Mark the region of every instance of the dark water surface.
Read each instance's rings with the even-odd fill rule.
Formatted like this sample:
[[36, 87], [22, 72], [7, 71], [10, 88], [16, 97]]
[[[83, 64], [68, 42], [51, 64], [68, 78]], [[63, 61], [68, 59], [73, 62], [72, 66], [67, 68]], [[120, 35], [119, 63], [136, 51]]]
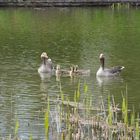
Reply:
[[[114, 95], [116, 102], [121, 104], [122, 98], [122, 94], [127, 92], [129, 108], [131, 108], [134, 104], [136, 112], [140, 110], [140, 48], [140, 9], [129, 9], [125, 8], [121, 9], [101, 8], [59, 8], [37, 9], [7, 9], [0, 9], [0, 133], [2, 138], [10, 134], [14, 134], [16, 119], [20, 122], [19, 133], [20, 137], [24, 139], [29, 139], [29, 137], [32, 133], [34, 139], [44, 139], [44, 111], [47, 107], [46, 99], [49, 95], [50, 100], [56, 100], [60, 94], [60, 82], [65, 95], [72, 100], [74, 93], [77, 87], [80, 78], [81, 92], [81, 101], [82, 99], [82, 91], [84, 83], [87, 83], [90, 95], [92, 92], [93, 100], [93, 106], [98, 106], [98, 101], [101, 96], [106, 100], [109, 94]], [[90, 76], [82, 76], [71, 79], [70, 77], [61, 77], [60, 81], [56, 80], [56, 76], [48, 77], [42, 81], [37, 71], [38, 68], [41, 62], [40, 55], [45, 50], [51, 58], [54, 64], [60, 64], [63, 68], [67, 68], [72, 64], [78, 64], [80, 68], [92, 70]], [[98, 57], [102, 51], [106, 57], [106, 66], [124, 65], [125, 69], [119, 78], [111, 79], [96, 79], [95, 74], [99, 67], [99, 62]], [[57, 103], [51, 101], [51, 108], [52, 112], [55, 112]]]

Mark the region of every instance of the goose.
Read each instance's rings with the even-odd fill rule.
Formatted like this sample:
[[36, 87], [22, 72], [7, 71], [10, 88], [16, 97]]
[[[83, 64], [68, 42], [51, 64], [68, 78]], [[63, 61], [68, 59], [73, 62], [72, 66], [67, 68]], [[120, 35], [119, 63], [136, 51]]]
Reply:
[[52, 72], [53, 67], [52, 66], [52, 61], [48, 56], [46, 52], [43, 52], [41, 55], [42, 63], [40, 67], [38, 69], [38, 73], [48, 73]]
[[90, 73], [90, 69], [79, 69], [78, 65], [75, 65], [74, 68], [74, 73], [77, 75], [89, 75]]
[[98, 70], [96, 74], [96, 76], [114, 76], [119, 75], [121, 71], [126, 67], [122, 66], [117, 66], [110, 68], [105, 68], [105, 58], [103, 53], [101, 53], [99, 57], [100, 61], [101, 64], [99, 69]]
[[70, 70], [62, 69], [61, 68], [59, 64], [57, 64], [55, 74], [58, 75], [68, 75], [70, 72]]
[[75, 67], [74, 66], [70, 66], [69, 76], [72, 77], [75, 75]]

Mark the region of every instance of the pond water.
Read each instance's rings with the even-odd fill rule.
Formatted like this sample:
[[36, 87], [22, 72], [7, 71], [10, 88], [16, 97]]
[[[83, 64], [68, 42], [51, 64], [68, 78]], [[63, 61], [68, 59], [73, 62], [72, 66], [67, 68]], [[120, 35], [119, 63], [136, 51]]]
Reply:
[[[10, 134], [14, 134], [16, 120], [18, 120], [20, 125], [18, 133], [22, 139], [29, 139], [31, 133], [34, 139], [44, 139], [44, 111], [47, 107], [46, 97], [48, 97], [52, 100], [56, 101], [60, 93], [60, 83], [63, 93], [71, 100], [73, 100], [74, 93], [78, 86], [79, 81], [80, 82], [81, 92], [81, 101], [84, 82], [88, 85], [88, 92], [92, 94], [93, 106], [98, 106], [98, 103], [101, 97], [106, 101], [108, 97], [108, 94], [113, 95], [117, 103], [121, 105], [122, 99], [122, 95], [127, 92], [128, 104], [131, 109], [133, 105], [136, 111], [140, 110], [140, 71], [140, 46], [140, 20], [139, 9], [131, 8], [129, 9], [125, 7], [121, 9], [101, 8], [49, 8], [43, 9], [39, 8], [31, 9], [14, 9], [10, 8], [0, 9], [0, 136], [5, 137]], [[90, 69], [91, 71], [90, 76], [79, 76], [74, 78], [66, 77], [61, 77], [58, 81], [55, 76], [47, 77], [42, 80], [37, 70], [41, 63], [40, 54], [45, 50], [55, 65], [60, 64], [62, 68], [69, 68], [71, 64], [76, 64], [83, 69]], [[113, 79], [97, 79], [95, 74], [99, 67], [99, 62], [98, 58], [100, 53], [104, 53], [106, 58], [106, 66], [110, 67], [116, 65], [123, 65], [125, 68], [120, 77]], [[50, 108], [54, 112], [57, 105], [57, 102], [51, 102]]]

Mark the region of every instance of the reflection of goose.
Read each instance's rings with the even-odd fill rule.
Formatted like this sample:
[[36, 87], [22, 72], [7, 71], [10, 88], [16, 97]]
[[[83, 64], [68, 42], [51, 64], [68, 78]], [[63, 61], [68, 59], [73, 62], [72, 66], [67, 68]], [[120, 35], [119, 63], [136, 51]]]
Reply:
[[124, 66], [116, 66], [109, 69], [104, 67], [105, 63], [105, 59], [103, 54], [100, 54], [99, 59], [100, 59], [100, 63], [101, 63], [100, 67], [97, 72], [96, 75], [99, 76], [114, 76], [119, 74], [122, 70], [123, 68], [124, 70]]
[[52, 73], [44, 73], [40, 72], [39, 74], [42, 81], [48, 80], [46, 81], [50, 80], [50, 79], [52, 75]]
[[50, 58], [48, 57], [46, 52], [43, 52], [41, 55], [42, 63], [40, 67], [38, 68], [38, 72], [41, 73], [47, 73], [52, 71], [52, 62]]
[[102, 87], [100, 86], [104, 86], [111, 85], [117, 83], [115, 84], [119, 83], [123, 83], [125, 81], [119, 76], [114, 76], [106, 77], [108, 76], [104, 77], [97, 76], [96, 78], [99, 86]]

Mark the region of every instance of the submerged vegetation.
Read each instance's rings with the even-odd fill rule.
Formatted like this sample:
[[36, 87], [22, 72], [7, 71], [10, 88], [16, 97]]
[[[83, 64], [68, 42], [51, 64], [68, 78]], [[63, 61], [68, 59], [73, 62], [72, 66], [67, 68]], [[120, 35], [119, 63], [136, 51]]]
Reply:
[[[89, 96], [88, 87], [85, 83], [83, 89], [84, 98], [81, 99], [80, 84], [79, 82], [77, 89], [74, 94], [73, 101], [70, 101], [70, 99], [64, 95], [63, 91], [61, 89], [61, 85], [60, 88], [60, 95], [57, 101], [55, 113], [51, 111], [50, 106], [50, 100], [48, 96], [47, 101], [47, 106], [45, 110], [44, 111], [44, 131], [45, 129], [44, 135], [46, 140], [53, 139], [70, 140], [83, 140], [87, 139], [90, 140], [97, 139], [110, 140], [114, 139], [123, 140], [128, 140], [132, 139], [139, 140], [140, 137], [139, 114], [136, 114], [134, 110], [129, 110], [128, 107], [127, 93], [126, 92], [126, 96], [122, 95], [122, 104], [120, 105], [116, 105], [114, 97], [109, 94], [107, 100], [106, 104], [104, 100], [101, 96], [100, 102], [100, 106], [98, 107], [94, 107], [93, 104], [92, 96], [90, 94]], [[21, 127], [17, 118], [15, 124], [15, 128], [14, 139], [16, 140], [20, 140], [20, 137], [18, 137], [18, 129]], [[33, 140], [33, 135], [31, 134], [29, 138], [29, 140]], [[8, 140], [12, 139], [10, 134]]]

